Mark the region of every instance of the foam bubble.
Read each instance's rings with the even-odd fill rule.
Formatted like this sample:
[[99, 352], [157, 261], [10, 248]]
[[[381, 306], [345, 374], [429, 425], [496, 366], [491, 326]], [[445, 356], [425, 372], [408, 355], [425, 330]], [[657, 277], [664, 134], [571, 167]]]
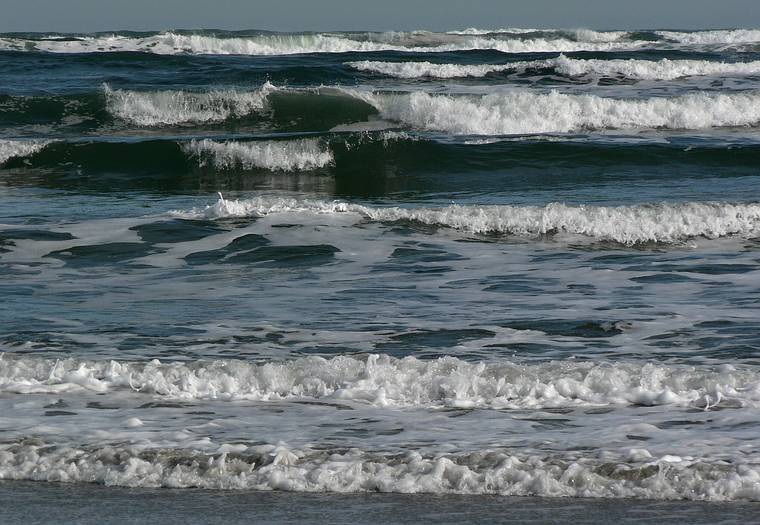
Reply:
[[274, 171], [300, 171], [316, 169], [330, 165], [334, 162], [332, 152], [317, 139], [306, 139], [287, 141], [242, 142], [218, 142], [207, 139], [192, 141], [183, 145], [184, 152], [198, 159], [200, 167], [210, 163], [213, 167], [220, 170], [238, 168], [246, 169], [261, 168]]
[[119, 389], [180, 399], [239, 400], [267, 401], [297, 398], [324, 398], [350, 400], [381, 406], [439, 406], [499, 408], [535, 408], [600, 405], [673, 405], [704, 408], [719, 405], [760, 407], [760, 375], [752, 370], [714, 368], [709, 366], [660, 365], [642, 362], [555, 362], [524, 364], [507, 361], [472, 363], [449, 357], [426, 361], [411, 357], [397, 359], [384, 355], [370, 355], [363, 359], [346, 356], [332, 358], [310, 357], [255, 365], [244, 361], [225, 361], [182, 363], [97, 361], [57, 360], [5, 357], [0, 362], [0, 391], [20, 393], [54, 393], [85, 390], [107, 392]]
[[267, 95], [277, 89], [267, 82], [258, 90], [245, 92], [232, 90], [223, 90], [204, 92], [170, 91], [145, 91], [115, 90], [106, 85], [104, 89], [107, 111], [118, 118], [142, 126], [172, 125], [190, 123], [220, 122], [232, 117], [241, 117], [261, 111], [265, 108]]
[[184, 212], [171, 212], [179, 216], [214, 218], [237, 216], [262, 216], [279, 213], [300, 212], [325, 214], [350, 213], [376, 221], [414, 221], [425, 224], [440, 225], [476, 233], [495, 233], [533, 236], [556, 232], [581, 235], [628, 244], [652, 242], [676, 242], [695, 237], [717, 238], [732, 235], [756, 235], [760, 226], [760, 204], [700, 203], [647, 204], [611, 207], [603, 206], [576, 206], [554, 203], [543, 206], [477, 205], [454, 205], [442, 208], [419, 208], [373, 207], [344, 202], [272, 197], [258, 197], [244, 200], [229, 200], [221, 198], [213, 205]]
[[32, 155], [40, 151], [53, 141], [46, 140], [35, 139], [33, 140], [0, 140], [0, 166], [12, 158], [24, 157]]
[[556, 59], [514, 62], [506, 64], [463, 65], [459, 64], [440, 64], [428, 62], [397, 62], [365, 61], [347, 62], [346, 65], [355, 69], [400, 78], [420, 78], [427, 77], [438, 78], [483, 77], [489, 74], [497, 73], [552, 69], [558, 74], [571, 77], [577, 77], [589, 75], [622, 77], [641, 80], [671, 80], [689, 76], [726, 75], [760, 75], [760, 61], [731, 63], [696, 60], [677, 60], [663, 59], [658, 61], [638, 60], [634, 59], [626, 60], [574, 59], [562, 55]]
[[348, 92], [376, 107], [382, 118], [399, 122], [422, 129], [462, 135], [494, 135], [552, 133], [606, 129], [650, 129], [655, 128], [696, 130], [717, 127], [757, 125], [760, 120], [760, 94], [754, 92], [730, 94], [714, 94], [702, 92], [667, 98], [659, 97], [644, 99], [619, 99], [587, 95], [564, 94], [556, 91], [541, 93], [520, 90], [478, 96], [466, 95], [439, 95], [417, 92], [398, 94], [372, 94], [356, 91]]

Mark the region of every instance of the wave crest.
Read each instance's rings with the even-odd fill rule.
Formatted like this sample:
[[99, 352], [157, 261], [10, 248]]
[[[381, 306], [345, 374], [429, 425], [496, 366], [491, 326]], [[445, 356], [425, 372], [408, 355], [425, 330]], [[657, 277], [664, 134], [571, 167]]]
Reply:
[[495, 73], [520, 73], [530, 71], [552, 70], [557, 74], [569, 77], [579, 77], [591, 75], [621, 77], [638, 80], [672, 80], [689, 76], [738, 75], [760, 75], [760, 61], [731, 63], [696, 60], [675, 60], [665, 59], [654, 61], [630, 59], [626, 60], [574, 59], [561, 55], [555, 59], [514, 62], [506, 64], [484, 64], [480, 65], [440, 64], [426, 61], [420, 62], [398, 62], [364, 61], [347, 62], [346, 65], [360, 71], [375, 73], [398, 78], [446, 78], [483, 77]]
[[268, 94], [277, 88], [266, 82], [260, 89], [248, 92], [229, 90], [202, 92], [172, 91], [146, 91], [146, 92], [112, 89], [105, 84], [104, 91], [107, 111], [115, 117], [140, 126], [178, 125], [176, 124], [220, 122], [230, 118], [238, 118], [264, 110]]
[[287, 141], [242, 142], [218, 142], [207, 139], [192, 141], [182, 146], [185, 152], [198, 159], [199, 165], [203, 166], [209, 163], [215, 168], [222, 170], [240, 167], [244, 169], [261, 168], [274, 171], [300, 171], [316, 169], [330, 165], [334, 162], [332, 152], [317, 139], [306, 139]]
[[44, 148], [53, 141], [40, 139], [33, 139], [31, 140], [0, 140], [0, 167], [12, 158], [25, 157], [35, 154]]
[[515, 91], [478, 96], [464, 95], [435, 95], [422, 92], [399, 94], [370, 94], [354, 91], [353, 95], [364, 100], [378, 109], [381, 117], [426, 130], [446, 132], [459, 135], [493, 135], [555, 133], [601, 129], [704, 129], [716, 127], [757, 125], [760, 121], [760, 93], [721, 94], [698, 93], [669, 98], [629, 99], [618, 99], [587, 95], [564, 94], [555, 91], [539, 94], [527, 91]]
[[440, 225], [475, 233], [493, 233], [532, 236], [558, 232], [585, 236], [627, 244], [658, 242], [671, 243], [697, 237], [716, 238], [733, 235], [754, 235], [760, 228], [760, 204], [697, 203], [649, 204], [613, 207], [603, 206], [576, 206], [554, 203], [545, 206], [473, 205], [468, 206], [454, 205], [443, 208], [419, 208], [373, 207], [338, 201], [327, 201], [269, 197], [258, 197], [245, 200], [227, 200], [221, 197], [214, 205], [183, 212], [171, 212], [177, 216], [214, 218], [244, 216], [263, 216], [279, 213], [295, 212], [318, 213], [352, 213], [370, 220], [383, 222], [410, 221], [431, 225]]

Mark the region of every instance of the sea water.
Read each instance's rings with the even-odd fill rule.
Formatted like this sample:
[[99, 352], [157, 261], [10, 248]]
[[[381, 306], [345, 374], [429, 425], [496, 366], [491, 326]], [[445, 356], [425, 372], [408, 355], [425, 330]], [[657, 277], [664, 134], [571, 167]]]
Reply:
[[367, 492], [725, 501], [760, 501], [760, 30], [603, 32], [506, 28], [447, 32], [307, 33], [192, 31], [92, 34], [1, 34], [0, 40], [0, 478], [127, 487], [358, 493]]

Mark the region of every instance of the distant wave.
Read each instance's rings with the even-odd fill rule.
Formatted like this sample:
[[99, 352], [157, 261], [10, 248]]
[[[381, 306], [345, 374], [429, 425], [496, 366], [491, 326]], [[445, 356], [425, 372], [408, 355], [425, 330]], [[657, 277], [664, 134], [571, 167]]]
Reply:
[[604, 51], [632, 49], [662, 45], [706, 45], [751, 43], [760, 41], [760, 30], [749, 29], [698, 31], [694, 32], [662, 31], [651, 33], [662, 40], [637, 40], [634, 33], [623, 31], [597, 31], [585, 29], [568, 30], [558, 29], [471, 29], [439, 33], [424, 31], [401, 32], [297, 33], [253, 33], [245, 35], [220, 31], [198, 31], [193, 33], [169, 31], [142, 36], [132, 34], [58, 35], [37, 34], [0, 36], [0, 50], [37, 51], [60, 53], [85, 53], [130, 51], [160, 54], [199, 54], [276, 55], [293, 54], [395, 51], [438, 52], [477, 49], [516, 52]]
[[131, 123], [143, 126], [173, 125], [188, 123], [197, 123], [220, 122], [232, 117], [242, 117], [263, 110], [267, 94], [274, 88], [268, 83], [258, 90], [248, 91], [223, 90], [204, 92], [172, 91], [144, 91], [115, 90], [106, 85], [104, 89], [107, 110], [114, 116]]
[[447, 34], [458, 35], [501, 35], [554, 34], [561, 37], [578, 41], [593, 42], [613, 42], [628, 38], [632, 35], [629, 31], [596, 31], [588, 29], [548, 29], [526, 28], [508, 28], [490, 29], [469, 28], [462, 30], [458, 30], [448, 31]]
[[36, 139], [32, 140], [0, 140], [0, 167], [9, 160], [13, 158], [24, 157], [35, 154], [47, 146], [51, 141], [47, 140]]
[[381, 117], [421, 129], [446, 132], [459, 135], [487, 135], [565, 132], [599, 129], [648, 129], [655, 128], [696, 130], [716, 127], [757, 125], [760, 120], [760, 93], [720, 94], [698, 93], [669, 98], [617, 99], [588, 95], [563, 94], [555, 91], [548, 93], [535, 93], [527, 91], [516, 91], [477, 96], [434, 95], [423, 92], [399, 94], [373, 94], [351, 91], [353, 95], [364, 100], [378, 109]]
[[263, 216], [286, 212], [302, 212], [322, 214], [349, 213], [375, 221], [411, 221], [424, 224], [445, 226], [475, 233], [493, 233], [532, 236], [550, 233], [563, 233], [581, 235], [600, 240], [608, 240], [630, 245], [640, 243], [658, 242], [671, 243], [697, 237], [716, 238], [733, 235], [751, 235], [760, 232], [760, 204], [694, 203], [652, 204], [613, 207], [599, 206], [573, 206], [555, 203], [544, 206], [475, 205], [463, 206], [457, 205], [441, 208], [423, 208], [373, 207], [338, 201], [308, 200], [272, 197], [258, 197], [245, 200], [229, 200], [221, 198], [213, 205], [195, 210], [172, 212], [176, 216], [194, 218], [214, 218], [242, 216]]
[[583, 32], [568, 36], [563, 33], [550, 34], [544, 37], [523, 38], [517, 33], [512, 39], [501, 36], [462, 35], [424, 32], [281, 34], [271, 33], [241, 37], [212, 34], [186, 34], [171, 32], [166, 32], [142, 37], [123, 35], [78, 36], [69, 38], [38, 37], [34, 38], [10, 36], [0, 38], [0, 49], [23, 51], [41, 51], [59, 53], [83, 53], [132, 51], [162, 54], [200, 54], [275, 55], [317, 53], [369, 52], [386, 51], [441, 52], [476, 49], [495, 50], [506, 52], [599, 51], [637, 48], [645, 42], [624, 41], [614, 38], [607, 39], [599, 37], [597, 32], [588, 32], [594, 38], [589, 41], [581, 39]]
[[727, 44], [760, 42], [760, 29], [736, 29], [734, 30], [713, 30], [686, 32], [670, 31], [657, 31], [656, 34], [662, 38], [684, 44], [694, 45], [705, 44]]
[[334, 162], [333, 156], [330, 150], [317, 139], [305, 139], [286, 141], [240, 142], [233, 141], [219, 142], [205, 139], [192, 141], [183, 145], [184, 151], [197, 159], [200, 165], [210, 164], [215, 168], [221, 170], [239, 167], [244, 169], [261, 168], [274, 171], [298, 171], [309, 170], [328, 166]]
[[626, 60], [572, 59], [561, 55], [555, 59], [514, 62], [506, 64], [492, 64], [472, 65], [431, 63], [427, 61], [413, 62], [354, 61], [345, 63], [350, 67], [362, 71], [404, 79], [429, 77], [435, 78], [484, 77], [489, 74], [548, 70], [552, 70], [557, 74], [570, 77], [579, 77], [587, 75], [610, 76], [644, 80], [672, 80], [688, 76], [727, 75], [760, 75], [760, 61], [731, 63], [697, 60], [677, 60], [663, 59], [658, 61], [638, 60], [634, 59]]

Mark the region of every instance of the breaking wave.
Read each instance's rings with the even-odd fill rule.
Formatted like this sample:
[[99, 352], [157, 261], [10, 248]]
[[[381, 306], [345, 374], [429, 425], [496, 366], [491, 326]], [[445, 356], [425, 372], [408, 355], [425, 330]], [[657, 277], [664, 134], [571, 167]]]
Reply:
[[364, 451], [292, 449], [282, 445], [234, 445], [215, 453], [181, 449], [153, 449], [137, 446], [55, 446], [33, 438], [0, 445], [0, 479], [100, 483], [108, 486], [276, 490], [308, 492], [367, 492], [489, 494], [532, 496], [709, 500], [760, 500], [760, 470], [756, 465], [704, 462], [697, 459], [674, 456], [654, 457], [645, 449], [634, 449], [621, 461], [605, 461], [595, 458], [579, 459], [521, 454], [497, 449], [466, 453], [425, 456], [415, 451], [391, 455]]
[[286, 141], [240, 142], [218, 142], [207, 139], [195, 140], [183, 145], [184, 151], [193, 157], [197, 158], [200, 166], [210, 165], [219, 170], [238, 168], [248, 169], [259, 168], [275, 171], [299, 171], [310, 170], [327, 166], [334, 162], [332, 153], [321, 141], [314, 139], [306, 139]]
[[46, 140], [37, 139], [33, 140], [0, 140], [0, 167], [2, 165], [12, 158], [25, 157], [35, 154], [45, 148], [52, 141]]
[[261, 216], [289, 212], [326, 213], [352, 213], [370, 220], [387, 222], [410, 221], [431, 225], [440, 225], [476, 233], [494, 233], [532, 236], [553, 233], [568, 233], [627, 244], [658, 242], [677, 242], [696, 237], [715, 238], [733, 235], [753, 235], [760, 229], [760, 204], [694, 203], [666, 204], [650, 204], [612, 207], [598, 206], [572, 206], [556, 203], [540, 206], [511, 206], [507, 205], [471, 206], [452, 205], [444, 208], [419, 208], [373, 207], [337, 201], [305, 200], [273, 197], [259, 197], [246, 200], [228, 200], [221, 197], [215, 204], [202, 209], [172, 213], [178, 216], [213, 218], [244, 216]]
[[332, 358], [308, 357], [282, 362], [255, 364], [242, 361], [184, 362], [162, 363], [156, 360], [144, 363], [17, 358], [0, 354], [0, 391], [14, 393], [57, 393], [83, 391], [104, 392], [123, 390], [178, 399], [236, 400], [268, 401], [303, 398], [352, 400], [378, 406], [394, 406], [510, 408], [537, 408], [612, 405], [672, 405], [692, 407], [760, 407], [760, 375], [755, 371], [738, 369], [728, 365], [719, 367], [667, 365], [642, 362], [611, 363], [555, 361], [537, 364], [521, 364], [510, 361], [471, 363], [450, 356], [428, 361], [410, 357], [398, 359], [385, 355], [370, 355], [365, 358], [342, 356]]
[[556, 35], [578, 41], [593, 42], [615, 42], [630, 37], [631, 33], [627, 31], [596, 31], [588, 29], [577, 29], [573, 30], [565, 29], [508, 28], [492, 29], [469, 28], [462, 30], [448, 31], [447, 34], [458, 35], [514, 35], [541, 34]]
[[711, 44], [722, 44], [749, 43], [760, 42], [760, 30], [756, 29], [736, 29], [734, 30], [714, 30], [687, 32], [669, 31], [657, 31], [656, 34], [662, 38], [672, 41], [688, 45]]
[[654, 61], [630, 59], [626, 60], [574, 59], [561, 55], [554, 59], [516, 62], [504, 64], [463, 65], [459, 64], [440, 64], [428, 62], [403, 62], [357, 61], [345, 64], [357, 70], [405, 79], [430, 77], [439, 78], [482, 77], [495, 73], [520, 73], [528, 71], [552, 70], [557, 74], [569, 77], [579, 77], [589, 75], [621, 77], [640, 80], [672, 80], [683, 77], [717, 75], [760, 75], [760, 61], [731, 63], [696, 60], [675, 60], [665, 59]]
[[267, 83], [258, 90], [245, 92], [232, 90], [224, 90], [204, 92], [172, 91], [146, 91], [114, 90], [105, 84], [104, 89], [107, 110], [111, 115], [128, 122], [142, 126], [176, 125], [176, 124], [221, 122], [229, 118], [238, 118], [264, 110], [267, 94], [276, 88]]
[[399, 94], [368, 94], [354, 91], [354, 96], [361, 98], [378, 109], [381, 117], [426, 130], [446, 132], [461, 135], [495, 135], [564, 132], [606, 129], [705, 129], [715, 127], [757, 125], [760, 121], [760, 94], [755, 92], [735, 94], [712, 94], [703, 92], [668, 98], [630, 99], [618, 99], [587, 95], [563, 94], [555, 91], [538, 94], [527, 91], [515, 91], [478, 96], [462, 95], [435, 95], [422, 92]]

